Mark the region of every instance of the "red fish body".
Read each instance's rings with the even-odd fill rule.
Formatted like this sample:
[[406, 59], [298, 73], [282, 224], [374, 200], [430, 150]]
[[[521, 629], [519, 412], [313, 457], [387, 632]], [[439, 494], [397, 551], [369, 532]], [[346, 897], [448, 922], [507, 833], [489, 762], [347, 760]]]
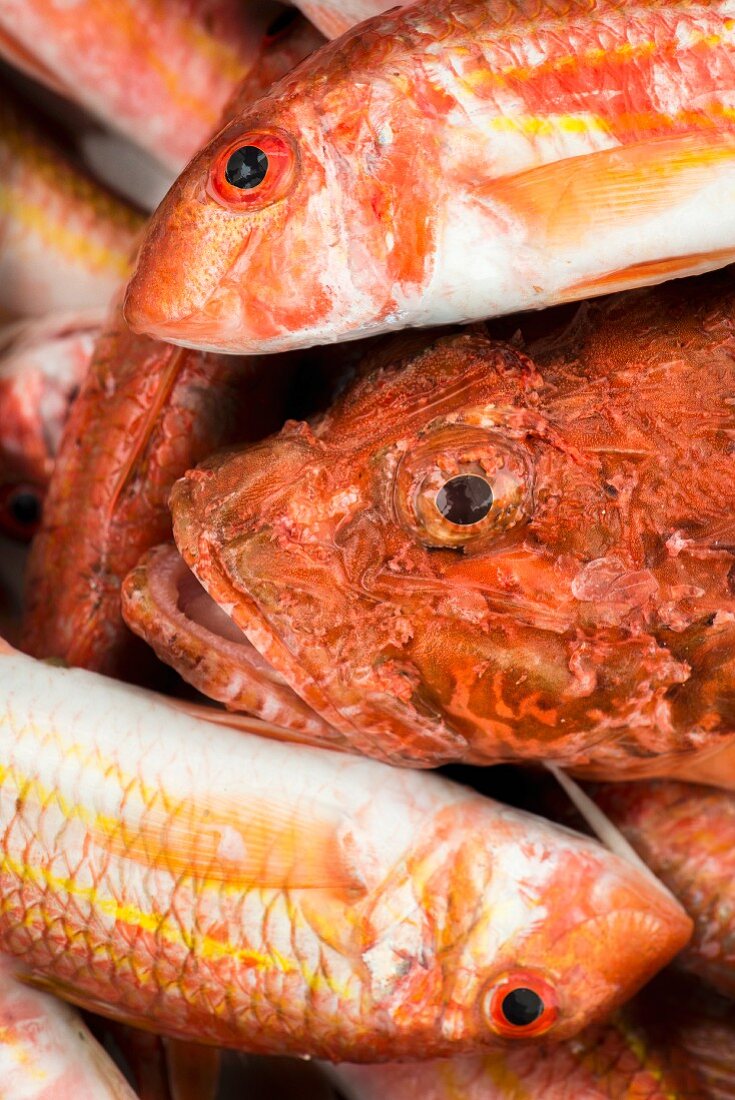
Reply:
[[[178, 483], [171, 498], [176, 542], [184, 560], [225, 615], [241, 666], [264, 687], [275, 678], [333, 729], [333, 743], [394, 762], [429, 765], [461, 759], [476, 763], [545, 758], [570, 766], [594, 765], [606, 776], [671, 773], [708, 753], [732, 750], [735, 732], [735, 624], [732, 448], [735, 375], [732, 275], [724, 274], [584, 305], [554, 335], [528, 343], [524, 352], [478, 333], [445, 337], [419, 353], [381, 353], [382, 365], [356, 383], [319, 422], [287, 424], [280, 435], [250, 448], [211, 459]], [[145, 608], [146, 577], [161, 576], [144, 564], [126, 586], [126, 618], [166, 653], [159, 627], [178, 600], [174, 569]], [[220, 628], [209, 619], [208, 661], [217, 663]], [[175, 621], [180, 649], [187, 645], [185, 614]], [[203, 627], [201, 599], [190, 618]], [[732, 763], [718, 781], [735, 783]]]
[[[132, 640], [120, 615], [119, 592], [122, 580], [144, 551], [171, 533], [167, 497], [174, 482], [186, 469], [226, 443], [261, 436], [281, 422], [281, 393], [290, 367], [277, 363], [267, 372], [234, 358], [183, 350], [131, 333], [115, 303], [93, 354], [90, 370], [68, 424], [46, 506], [43, 526], [34, 544], [29, 569], [25, 647], [37, 656], [61, 658], [72, 664], [119, 674], [129, 670]], [[232, 109], [288, 69], [322, 41], [321, 37], [300, 16], [279, 37], [264, 42], [253, 75], [236, 91]]]
[[535, 3], [494, 0], [426, 0], [380, 15], [319, 50], [307, 62], [232, 120], [189, 165], [152, 219], [127, 296], [127, 317], [136, 330], [187, 345], [230, 352], [268, 352], [356, 338], [384, 331], [488, 317], [704, 271], [735, 260], [735, 218], [731, 201], [735, 180], [735, 27], [728, 1], [656, 0], [622, 4], [616, 0]]
[[54, 315], [40, 322], [12, 326], [0, 333], [0, 492], [0, 530], [12, 537], [28, 540], [40, 522], [41, 508], [70, 406], [83, 381], [102, 319], [99, 313]]

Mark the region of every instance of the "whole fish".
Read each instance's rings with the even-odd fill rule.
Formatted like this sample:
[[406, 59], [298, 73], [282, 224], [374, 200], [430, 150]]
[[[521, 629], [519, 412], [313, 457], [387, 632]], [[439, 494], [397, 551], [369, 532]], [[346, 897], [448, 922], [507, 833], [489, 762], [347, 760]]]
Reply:
[[120, 130], [177, 171], [212, 133], [227, 99], [255, 62], [262, 37], [282, 5], [265, 0], [242, 3], [238, 0], [77, 0], [61, 3], [56, 0], [4, 0], [0, 6], [0, 54], [61, 94], [84, 106], [109, 126]]
[[23, 986], [14, 979], [16, 969], [11, 959], [3, 955], [0, 960], [0, 1094], [7, 1100], [136, 1100], [135, 1095], [120, 1072], [71, 1007], [41, 991]]
[[38, 529], [45, 493], [70, 407], [83, 381], [102, 320], [102, 313], [52, 315], [41, 321], [25, 322], [0, 330], [0, 532], [27, 541]]
[[126, 314], [132, 328], [177, 343], [228, 352], [268, 352], [355, 338], [400, 328], [475, 319], [553, 304], [711, 269], [735, 260], [735, 114], [735, 30], [729, 0], [595, 0], [425, 0], [375, 17], [319, 51], [229, 124], [194, 158], [151, 220], [128, 292]]
[[[171, 535], [168, 495], [176, 478], [219, 446], [265, 435], [283, 421], [282, 403], [292, 363], [275, 361], [266, 372], [234, 358], [183, 350], [130, 332], [116, 301], [98, 339], [87, 376], [68, 423], [45, 506], [44, 521], [33, 546], [28, 575], [24, 648], [38, 657], [58, 657], [71, 664], [128, 677], [136, 655], [120, 612], [120, 583], [146, 549]], [[256, 95], [318, 45], [323, 38], [299, 16], [262, 43], [257, 66], [236, 92], [230, 109]]]
[[325, 416], [312, 424], [289, 422], [276, 438], [208, 460], [176, 484], [171, 500], [177, 549], [217, 606], [210, 615], [206, 600], [168, 549], [145, 561], [124, 586], [125, 618], [183, 672], [205, 645], [200, 690], [216, 666], [259, 683], [264, 705], [279, 704], [278, 722], [297, 728], [303, 702], [333, 730], [333, 743], [396, 763], [432, 766], [453, 760], [483, 763], [522, 758], [595, 768], [604, 777], [681, 774], [735, 786], [735, 481], [733, 474], [735, 367], [735, 285], [731, 271], [584, 305], [524, 351], [476, 332], [436, 339], [422, 352], [381, 353], [381, 365], [351, 386]]
[[82, 670], [52, 667], [5, 648], [0, 660], [0, 732], [4, 749], [0, 785], [0, 946], [27, 979], [87, 1008], [177, 1037], [266, 1053], [298, 1053], [351, 1061], [443, 1056], [533, 1039], [569, 1037], [625, 1000], [688, 941], [692, 922], [656, 880], [585, 837], [488, 800], [432, 774], [393, 769], [359, 758], [277, 743], [213, 726], [173, 708], [166, 700]]
[[135, 211], [86, 175], [22, 108], [14, 103], [6, 89], [0, 89], [0, 307], [16, 315], [44, 315], [53, 311], [85, 309], [105, 305], [129, 271], [131, 252], [144, 219]]
[[735, 855], [735, 794], [692, 784], [666, 781], [606, 784], [593, 789], [594, 800], [621, 830], [649, 866], [675, 894], [694, 921], [694, 934], [690, 943], [677, 959], [677, 964], [696, 974], [729, 997], [735, 996]]

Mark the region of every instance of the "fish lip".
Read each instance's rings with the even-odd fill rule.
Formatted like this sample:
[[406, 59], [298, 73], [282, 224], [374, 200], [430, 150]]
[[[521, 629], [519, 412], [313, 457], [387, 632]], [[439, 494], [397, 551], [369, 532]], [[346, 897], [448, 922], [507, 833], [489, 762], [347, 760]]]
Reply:
[[173, 666], [185, 680], [211, 698], [223, 703], [231, 710], [256, 714], [259, 718], [309, 735], [314, 741], [331, 746], [342, 739], [308, 704], [297, 695], [276, 668], [257, 649], [242, 630], [206, 591], [173, 544], [167, 543], [149, 550], [123, 582], [122, 609], [127, 625], [150, 645], [164, 662]]

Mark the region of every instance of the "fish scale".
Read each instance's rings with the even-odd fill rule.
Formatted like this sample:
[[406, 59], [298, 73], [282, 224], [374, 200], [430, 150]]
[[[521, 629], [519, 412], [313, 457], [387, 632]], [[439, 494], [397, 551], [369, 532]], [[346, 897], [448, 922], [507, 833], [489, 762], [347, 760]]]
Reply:
[[[0, 727], [4, 748], [0, 785], [0, 950], [12, 956], [24, 978], [94, 1011], [178, 1037], [262, 1052], [311, 1053], [334, 1059], [370, 1060], [498, 1046], [504, 1042], [477, 1004], [506, 975], [540, 973], [560, 1004], [553, 1034], [569, 1035], [625, 996], [678, 949], [689, 935], [690, 921], [657, 885], [592, 842], [486, 800], [435, 776], [393, 770], [368, 761], [241, 736], [176, 711], [164, 699], [82, 671], [51, 667], [3, 648], [0, 658]], [[620, 949], [595, 956], [593, 947], [602, 931]], [[574, 960], [593, 949], [582, 975]], [[548, 966], [548, 936], [556, 944], [554, 965]]]
[[[708, 3], [672, 2], [547, 5], [495, 3], [491, 0], [429, 0], [378, 16], [318, 51], [231, 123], [193, 160], [152, 219], [128, 293], [125, 313], [133, 329], [209, 350], [269, 352], [364, 336], [408, 326], [474, 320], [721, 267], [735, 257], [735, 228], [727, 213], [735, 187], [735, 15], [729, 0]], [[293, 173], [287, 186], [274, 171], [244, 198], [223, 177], [227, 150], [271, 134], [290, 143]]]

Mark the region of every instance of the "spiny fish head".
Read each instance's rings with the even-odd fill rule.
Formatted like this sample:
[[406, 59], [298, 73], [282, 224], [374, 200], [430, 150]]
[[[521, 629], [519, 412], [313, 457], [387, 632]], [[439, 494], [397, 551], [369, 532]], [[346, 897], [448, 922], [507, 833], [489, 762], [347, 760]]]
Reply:
[[[277, 437], [226, 458], [216, 457], [178, 483], [172, 498], [177, 544], [202, 583], [299, 694], [365, 751], [396, 761], [494, 760], [522, 756], [624, 763], [634, 757], [686, 750], [733, 728], [735, 605], [730, 587], [731, 553], [717, 549], [735, 505], [726, 430], [703, 430], [690, 455], [686, 402], [703, 403], [715, 418], [723, 411], [722, 395], [697, 393], [692, 380], [659, 370], [656, 390], [613, 379], [605, 393], [595, 386], [580, 398], [581, 381], [539, 369], [514, 347], [469, 334], [445, 338], [360, 380], [316, 426], [289, 423]], [[661, 421], [655, 430], [648, 413], [655, 402]]]
[[126, 316], [132, 328], [166, 340], [221, 351], [277, 351], [357, 337], [406, 325], [406, 312], [415, 290], [424, 286], [430, 274], [434, 236], [441, 199], [434, 182], [437, 173], [436, 138], [426, 113], [407, 95], [401, 71], [376, 76], [368, 86], [349, 70], [350, 51], [340, 55], [338, 71], [328, 69], [329, 45], [312, 56], [268, 95], [226, 127], [188, 166], [153, 218], [127, 293]]

